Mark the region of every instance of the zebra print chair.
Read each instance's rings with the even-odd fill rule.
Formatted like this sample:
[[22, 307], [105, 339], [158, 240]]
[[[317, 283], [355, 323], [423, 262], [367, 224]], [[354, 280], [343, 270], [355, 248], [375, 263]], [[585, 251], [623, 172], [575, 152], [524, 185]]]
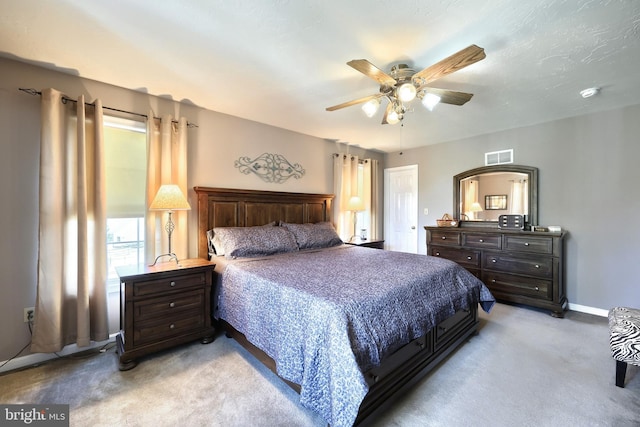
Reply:
[[640, 366], [640, 310], [623, 307], [615, 307], [608, 312], [608, 320], [610, 332], [610, 345], [613, 358], [616, 360], [616, 386], [620, 387], [624, 387], [625, 377], [628, 363], [635, 365]]

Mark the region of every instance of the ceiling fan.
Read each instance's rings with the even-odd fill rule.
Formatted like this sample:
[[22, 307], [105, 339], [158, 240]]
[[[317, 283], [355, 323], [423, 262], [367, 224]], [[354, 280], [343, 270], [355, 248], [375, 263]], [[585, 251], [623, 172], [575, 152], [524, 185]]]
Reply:
[[376, 81], [380, 84], [379, 93], [325, 108], [328, 112], [359, 104], [364, 104], [362, 108], [368, 117], [373, 117], [380, 105], [380, 98], [385, 98], [389, 101], [382, 120], [382, 124], [395, 124], [402, 121], [407, 110], [407, 103], [418, 97], [425, 107], [431, 111], [440, 102], [455, 105], [463, 105], [471, 99], [473, 94], [428, 87], [427, 85], [436, 80], [470, 65], [485, 58], [484, 49], [472, 44], [466, 48], [422, 70], [417, 72], [405, 64], [398, 64], [393, 66], [388, 75], [365, 59], [359, 59], [346, 62], [351, 67]]

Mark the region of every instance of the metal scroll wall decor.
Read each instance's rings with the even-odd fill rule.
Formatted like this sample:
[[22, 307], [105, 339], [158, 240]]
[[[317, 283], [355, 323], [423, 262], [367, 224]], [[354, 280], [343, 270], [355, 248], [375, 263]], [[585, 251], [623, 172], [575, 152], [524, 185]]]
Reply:
[[283, 183], [292, 177], [298, 179], [305, 175], [305, 171], [300, 164], [291, 164], [284, 156], [277, 154], [264, 153], [253, 160], [246, 156], [241, 157], [234, 163], [235, 167], [239, 169], [241, 173], [248, 175], [253, 172], [264, 181], [271, 183]]

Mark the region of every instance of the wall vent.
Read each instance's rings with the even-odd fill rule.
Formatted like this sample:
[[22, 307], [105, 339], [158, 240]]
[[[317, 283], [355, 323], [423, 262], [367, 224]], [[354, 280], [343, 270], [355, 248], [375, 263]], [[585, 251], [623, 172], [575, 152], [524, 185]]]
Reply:
[[505, 164], [513, 163], [513, 149], [507, 149], [509, 150], [504, 150], [492, 152], [485, 153], [485, 165], [487, 166]]

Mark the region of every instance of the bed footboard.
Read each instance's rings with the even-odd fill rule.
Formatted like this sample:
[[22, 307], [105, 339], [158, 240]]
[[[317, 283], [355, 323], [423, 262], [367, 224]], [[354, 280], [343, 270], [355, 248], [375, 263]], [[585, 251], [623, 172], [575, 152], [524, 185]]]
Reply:
[[[404, 392], [425, 376], [467, 339], [478, 331], [478, 311], [476, 306], [471, 309], [460, 311], [431, 330], [426, 334], [402, 347], [384, 360], [382, 364], [365, 373], [365, 378], [371, 388], [360, 407], [355, 425], [366, 425], [375, 419], [375, 415], [383, 412]], [[244, 335], [222, 320], [222, 326], [227, 336], [234, 339], [262, 363], [277, 375], [275, 361], [261, 350], [248, 341]], [[299, 385], [283, 379], [289, 386], [299, 393], [301, 389]]]

